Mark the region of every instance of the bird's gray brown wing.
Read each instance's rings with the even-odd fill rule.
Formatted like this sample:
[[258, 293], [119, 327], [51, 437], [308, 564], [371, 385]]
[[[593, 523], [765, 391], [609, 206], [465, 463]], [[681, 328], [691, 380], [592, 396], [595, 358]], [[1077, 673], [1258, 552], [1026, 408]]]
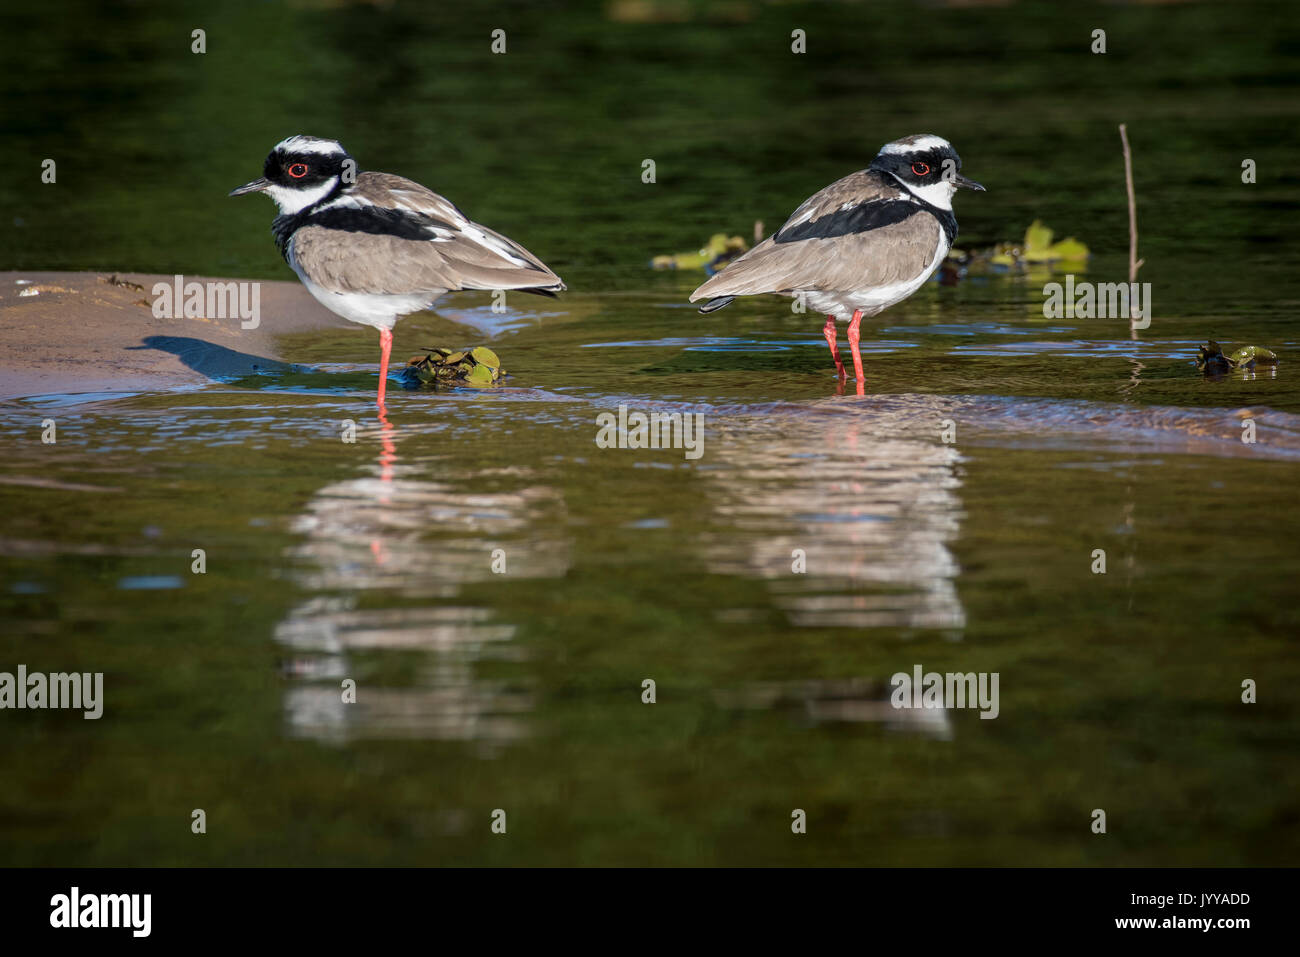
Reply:
[[381, 294], [427, 293], [432, 297], [447, 291], [465, 289], [488, 289], [563, 288], [557, 277], [547, 271], [502, 265], [500, 259], [468, 249], [442, 251], [441, 245], [425, 240], [403, 239], [381, 234], [347, 232], [313, 224], [296, 230], [287, 251], [293, 267], [330, 292]]
[[827, 187], [801, 205], [779, 231], [728, 265], [693, 292], [690, 300], [767, 293], [790, 293], [796, 290], [852, 291], [912, 280], [931, 265], [943, 231], [940, 222], [889, 176], [870, 170], [854, 173]]
[[328, 277], [328, 285], [340, 291], [378, 293], [480, 289], [536, 289], [553, 292], [565, 288], [560, 278], [521, 245], [469, 219], [451, 201], [412, 181], [391, 174], [360, 173], [355, 184], [338, 199], [319, 208], [294, 232], [290, 252], [295, 266], [313, 277]]

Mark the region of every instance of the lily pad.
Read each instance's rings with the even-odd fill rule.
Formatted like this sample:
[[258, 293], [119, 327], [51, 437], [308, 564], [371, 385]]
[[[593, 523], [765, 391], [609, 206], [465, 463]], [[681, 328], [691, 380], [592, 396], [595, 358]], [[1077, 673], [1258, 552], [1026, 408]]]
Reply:
[[1248, 346], [1237, 349], [1231, 356], [1231, 361], [1236, 367], [1250, 369], [1256, 366], [1272, 366], [1278, 364], [1278, 359], [1275, 353], [1265, 348], [1256, 346]]
[[493, 371], [487, 365], [476, 364], [470, 370], [465, 380], [470, 384], [477, 385], [489, 385], [493, 383], [494, 379]]
[[489, 367], [493, 369], [499, 369], [501, 364], [499, 359], [495, 352], [485, 347], [477, 347], [472, 350], [471, 354], [475, 362]]

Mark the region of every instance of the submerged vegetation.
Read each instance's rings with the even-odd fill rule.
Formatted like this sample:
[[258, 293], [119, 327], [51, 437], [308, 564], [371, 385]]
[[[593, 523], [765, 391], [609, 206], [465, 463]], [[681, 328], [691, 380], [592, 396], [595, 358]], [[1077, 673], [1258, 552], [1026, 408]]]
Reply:
[[426, 355], [412, 357], [401, 372], [400, 377], [404, 385], [410, 388], [462, 385], [476, 387], [487, 387], [497, 384], [507, 375], [494, 351], [486, 347], [479, 346], [468, 350], [454, 350], [443, 348], [431, 348]]
[[737, 235], [728, 237], [725, 233], [715, 233], [701, 249], [695, 251], [655, 256], [651, 262], [651, 268], [658, 269], [702, 270], [711, 276], [748, 250], [750, 246], [741, 236]]
[[1235, 370], [1252, 371], [1258, 366], [1278, 366], [1278, 357], [1273, 351], [1259, 346], [1248, 346], [1240, 347], [1229, 356], [1225, 355], [1219, 343], [1211, 339], [1205, 346], [1199, 347], [1196, 362], [1197, 369], [1208, 374], [1222, 374]]
[[1000, 242], [988, 247], [951, 250], [941, 268], [941, 281], [949, 284], [968, 275], [990, 274], [1039, 270], [1056, 270], [1070, 272], [1085, 272], [1091, 253], [1088, 246], [1073, 237], [1053, 242], [1054, 231], [1035, 219], [1026, 230], [1023, 239], [1017, 242]]

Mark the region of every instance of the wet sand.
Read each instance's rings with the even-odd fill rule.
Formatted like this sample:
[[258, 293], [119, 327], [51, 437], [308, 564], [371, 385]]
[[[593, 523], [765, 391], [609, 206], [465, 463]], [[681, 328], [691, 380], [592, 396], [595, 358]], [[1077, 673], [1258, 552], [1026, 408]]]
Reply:
[[[154, 285], [159, 282], [174, 284], [174, 277], [151, 274], [98, 272], [0, 272], [0, 399], [55, 394], [169, 389], [203, 384], [216, 377], [251, 374], [284, 367], [274, 342], [279, 335], [348, 324], [321, 306], [296, 281], [260, 281], [259, 326], [245, 330], [239, 318], [157, 318], [152, 311]], [[231, 282], [213, 277], [185, 276], [185, 282]]]

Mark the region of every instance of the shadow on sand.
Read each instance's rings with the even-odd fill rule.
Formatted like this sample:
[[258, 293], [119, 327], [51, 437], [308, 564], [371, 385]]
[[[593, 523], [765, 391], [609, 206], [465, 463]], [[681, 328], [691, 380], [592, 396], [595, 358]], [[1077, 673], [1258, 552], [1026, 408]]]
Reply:
[[190, 369], [212, 378], [291, 371], [292, 366], [274, 359], [237, 351], [195, 337], [154, 335], [143, 338], [142, 345], [127, 347], [130, 351], [149, 349], [170, 353], [174, 355]]

